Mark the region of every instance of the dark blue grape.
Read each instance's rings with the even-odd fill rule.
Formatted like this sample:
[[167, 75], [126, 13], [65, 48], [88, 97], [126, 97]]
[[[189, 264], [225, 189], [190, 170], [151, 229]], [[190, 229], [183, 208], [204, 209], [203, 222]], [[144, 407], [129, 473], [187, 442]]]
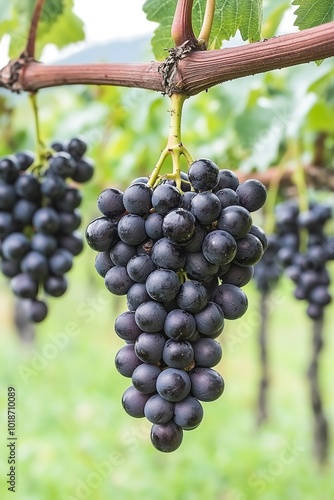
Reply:
[[194, 357], [194, 352], [191, 344], [187, 341], [171, 340], [171, 339], [166, 341], [163, 351], [162, 356], [164, 361], [169, 367], [183, 369], [188, 367], [192, 364]]
[[180, 281], [177, 275], [174, 271], [167, 269], [159, 269], [152, 272], [148, 277], [146, 281], [146, 288], [147, 292], [152, 299], [163, 302], [167, 302], [173, 300], [179, 292], [180, 286]]
[[160, 368], [154, 364], [142, 363], [135, 369], [132, 375], [132, 382], [134, 387], [141, 392], [145, 394], [150, 394], [156, 391], [156, 382], [158, 377], [161, 372]]
[[203, 409], [201, 403], [195, 397], [191, 396], [187, 396], [185, 399], [179, 402], [175, 403], [174, 408], [174, 414], [173, 419], [175, 423], [185, 430], [191, 430], [196, 428], [201, 422], [203, 418]]
[[203, 191], [207, 191], [213, 189], [217, 185], [219, 178], [219, 169], [217, 165], [212, 161], [208, 159], [202, 158], [193, 162], [190, 167], [188, 172], [188, 176], [190, 181], [192, 185], [196, 190]]
[[144, 408], [146, 403], [149, 399], [151, 395], [144, 394], [136, 389], [131, 385], [124, 393], [122, 399], [122, 405], [125, 411], [131, 416], [135, 418], [140, 418], [144, 417]]
[[164, 336], [160, 333], [151, 333], [143, 332], [136, 339], [134, 348], [137, 356], [141, 360], [146, 363], [151, 363], [155, 364], [160, 362], [162, 355], [163, 350], [166, 340]]
[[155, 424], [164, 424], [168, 422], [173, 416], [174, 405], [172, 402], [168, 401], [160, 396], [159, 394], [155, 394], [148, 400], [145, 406], [144, 411], [145, 417], [151, 422]]
[[165, 424], [153, 424], [151, 431], [151, 441], [154, 447], [158, 450], [162, 452], [173, 452], [181, 445], [183, 437], [183, 433], [182, 428], [177, 425], [172, 421]]
[[211, 338], [202, 337], [197, 341], [192, 344], [194, 355], [194, 359], [197, 366], [202, 367], [212, 367], [218, 364], [222, 357], [222, 348], [219, 342]]
[[221, 375], [213, 369], [201, 367], [197, 367], [189, 372], [191, 383], [191, 394], [196, 398], [201, 401], [208, 402], [213, 401], [219, 398], [222, 394], [224, 390], [224, 381]]
[[186, 397], [190, 393], [191, 384], [189, 376], [184, 370], [173, 368], [167, 368], [161, 372], [157, 379], [156, 388], [161, 397], [169, 401], [173, 402], [180, 401]]
[[154, 301], [149, 301], [142, 304], [136, 309], [135, 314], [135, 319], [137, 324], [143, 331], [151, 333], [155, 333], [161, 331], [163, 328], [164, 324], [167, 314], [162, 304]]
[[118, 238], [117, 228], [115, 224], [110, 220], [106, 217], [100, 217], [95, 219], [88, 225], [85, 236], [88, 244], [92, 249], [99, 252], [103, 252], [108, 250], [117, 242]]
[[120, 349], [117, 353], [115, 357], [115, 365], [118, 372], [125, 377], [130, 378], [137, 367], [143, 363], [137, 356], [135, 352], [133, 344], [127, 344]]
[[113, 266], [105, 275], [105, 285], [108, 290], [115, 295], [125, 295], [134, 283], [127, 273], [126, 268], [122, 266]]
[[114, 324], [116, 334], [122, 339], [126, 341], [134, 342], [143, 331], [137, 325], [135, 320], [135, 316], [134, 312], [126, 311], [118, 316], [115, 321], [115, 326]]

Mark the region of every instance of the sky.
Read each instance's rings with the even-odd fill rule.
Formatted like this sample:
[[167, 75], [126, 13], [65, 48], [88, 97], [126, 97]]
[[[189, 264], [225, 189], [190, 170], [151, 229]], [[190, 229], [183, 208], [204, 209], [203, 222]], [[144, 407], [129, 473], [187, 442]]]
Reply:
[[[120, 39], [124, 40], [145, 34], [153, 33], [156, 24], [148, 21], [142, 9], [145, 0], [96, 0], [92, 1], [86, 0], [75, 0], [74, 11], [84, 21], [86, 36], [86, 42], [78, 43], [59, 52], [54, 46], [47, 46], [43, 53], [42, 61], [46, 63], [51, 63], [69, 55], [87, 46], [87, 44], [102, 43], [107, 41]], [[0, 44], [0, 68], [6, 65], [8, 61], [8, 46], [9, 38], [5, 36], [3, 40]], [[108, 4], [114, 4], [111, 9]]]

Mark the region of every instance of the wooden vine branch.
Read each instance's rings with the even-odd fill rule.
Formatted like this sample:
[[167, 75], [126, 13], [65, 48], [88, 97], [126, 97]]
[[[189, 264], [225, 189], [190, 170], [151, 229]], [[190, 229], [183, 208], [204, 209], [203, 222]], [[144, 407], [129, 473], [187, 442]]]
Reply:
[[238, 47], [209, 51], [195, 51], [184, 55], [175, 61], [176, 68], [173, 74], [173, 81], [168, 80], [168, 86], [164, 85], [164, 79], [161, 73], [161, 63], [157, 62], [130, 64], [98, 64], [62, 65], [55, 66], [32, 62], [17, 65], [17, 61], [12, 61], [0, 71], [0, 85], [8, 88], [15, 92], [24, 91], [36, 91], [43, 88], [63, 85], [84, 84], [111, 85], [142, 88], [170, 94], [174, 92], [183, 93], [190, 96], [198, 93], [222, 82], [254, 74], [295, 65], [329, 57], [334, 55], [334, 21], [323, 25], [296, 33], [285, 35], [268, 40]]

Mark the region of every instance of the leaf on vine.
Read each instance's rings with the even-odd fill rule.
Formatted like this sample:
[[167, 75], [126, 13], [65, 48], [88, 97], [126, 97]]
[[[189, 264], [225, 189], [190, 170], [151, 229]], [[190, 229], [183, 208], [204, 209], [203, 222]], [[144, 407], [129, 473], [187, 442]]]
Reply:
[[[243, 40], [258, 41], [260, 38], [263, 10], [263, 0], [217, 0], [216, 3], [215, 13], [209, 45], [209, 49], [217, 49], [221, 47], [223, 40], [227, 40], [234, 36], [239, 29]], [[148, 20], [158, 23], [152, 39], [152, 45], [154, 54], [157, 59], [164, 59], [166, 56], [166, 49], [173, 47], [173, 41], [171, 35], [171, 28], [177, 3], [177, 0], [166, 0], [162, 3], [161, 0], [146, 0], [143, 6], [143, 8]], [[199, 34], [203, 21], [206, 3], [206, 0], [194, 0], [192, 20], [193, 28], [195, 35]]]
[[317, 26], [334, 20], [334, 5], [333, 0], [293, 0], [292, 5], [300, 6], [296, 9], [295, 13], [297, 17], [294, 24], [302, 30]]
[[[45, 0], [43, 6], [38, 26], [35, 58], [39, 57], [42, 49], [47, 43], [51, 43], [60, 48], [68, 44], [84, 39], [83, 23], [73, 12], [73, 0]], [[31, 20], [36, 1], [34, 0], [14, 0], [12, 7], [11, 17], [9, 22], [11, 27], [10, 34], [10, 43], [9, 54], [11, 58], [17, 57], [25, 48], [30, 27]], [[0, 23], [0, 38], [2, 34]]]

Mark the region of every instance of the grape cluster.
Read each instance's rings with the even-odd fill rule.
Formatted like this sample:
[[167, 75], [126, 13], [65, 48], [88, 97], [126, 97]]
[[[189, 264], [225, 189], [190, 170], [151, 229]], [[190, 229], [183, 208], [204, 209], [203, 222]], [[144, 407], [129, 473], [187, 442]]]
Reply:
[[252, 277], [254, 264], [259, 261], [266, 245], [265, 233], [252, 222], [251, 212], [260, 209], [266, 200], [266, 190], [260, 182], [251, 179], [240, 184], [236, 175], [228, 169], [221, 170], [209, 159], [199, 159], [190, 166], [188, 174], [181, 175], [181, 189], [176, 188], [175, 180], [160, 178], [152, 190], [146, 178], [137, 179], [123, 192], [113, 188], [104, 190], [98, 197], [98, 207], [102, 215], [91, 222], [86, 231], [87, 242], [98, 253], [95, 262], [96, 271], [104, 278], [106, 288], [113, 294], [127, 296], [128, 310], [118, 316], [115, 322], [115, 333], [127, 343], [116, 355], [116, 368], [124, 376], [132, 379], [132, 384], [124, 393], [122, 403], [126, 412], [133, 417], [146, 417], [152, 424], [151, 441], [158, 450], [165, 452], [175, 451], [181, 443], [184, 431], [196, 428], [203, 418], [202, 402], [215, 401], [224, 391], [224, 381], [220, 374], [212, 369], [222, 358], [222, 348], [216, 339], [224, 329], [224, 319], [237, 319], [245, 313], [248, 305], [246, 294], [241, 289]]
[[[48, 158], [46, 167], [42, 172], [40, 168], [34, 169], [35, 159], [32, 153], [24, 151], [0, 159], [0, 268], [3, 274], [10, 279], [11, 288], [14, 294], [21, 299], [26, 299], [28, 318], [34, 322], [44, 321], [48, 311], [45, 298], [40, 295], [43, 291], [47, 296], [58, 297], [64, 294], [67, 288], [67, 281], [64, 275], [71, 269], [74, 257], [83, 250], [83, 241], [81, 235], [76, 231], [81, 223], [81, 216], [78, 209], [82, 198], [79, 190], [65, 181], [69, 178], [78, 183], [82, 183], [91, 179], [94, 170], [92, 161], [84, 156], [87, 145], [81, 138], [72, 138], [67, 145], [57, 142], [52, 145], [53, 153]], [[27, 170], [32, 166], [32, 172]]]
[[284, 267], [287, 275], [295, 284], [294, 296], [300, 300], [308, 301], [307, 313], [309, 317], [315, 320], [321, 318], [324, 307], [331, 302], [331, 296], [329, 292], [330, 278], [326, 265], [328, 261], [334, 260], [334, 239], [328, 236], [325, 231], [325, 226], [332, 216], [331, 208], [325, 204], [310, 203], [308, 211], [300, 212], [297, 202], [293, 200], [278, 205], [276, 209], [276, 230], [280, 244], [277, 256]]

